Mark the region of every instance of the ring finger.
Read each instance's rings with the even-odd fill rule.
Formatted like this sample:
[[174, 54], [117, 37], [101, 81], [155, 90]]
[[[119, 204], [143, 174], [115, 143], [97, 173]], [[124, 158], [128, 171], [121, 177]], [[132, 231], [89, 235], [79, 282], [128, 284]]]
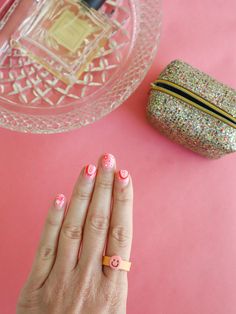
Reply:
[[[120, 170], [116, 175], [115, 179], [114, 190], [114, 201], [113, 205], [111, 221], [109, 231], [108, 242], [106, 250], [106, 255], [108, 258], [113, 256], [120, 258], [125, 261], [129, 261], [130, 257], [131, 247], [132, 242], [133, 218], [133, 192], [132, 181], [128, 171], [124, 170]], [[114, 258], [114, 261], [110, 261], [115, 264], [111, 265], [115, 267], [112, 270], [110, 267], [104, 266], [104, 274], [109, 277], [117, 279], [123, 278], [123, 276], [115, 270], [118, 265], [119, 268], [121, 262]], [[122, 272], [126, 275], [126, 272]]]

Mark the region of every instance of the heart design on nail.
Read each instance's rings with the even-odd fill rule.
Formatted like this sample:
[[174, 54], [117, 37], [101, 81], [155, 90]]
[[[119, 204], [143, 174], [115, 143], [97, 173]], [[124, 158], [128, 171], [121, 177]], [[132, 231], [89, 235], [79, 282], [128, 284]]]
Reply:
[[85, 171], [85, 175], [91, 179], [93, 179], [96, 175], [97, 169], [95, 165], [90, 164], [86, 166]]
[[128, 178], [129, 174], [130, 173], [126, 170], [120, 170], [119, 173], [120, 178], [124, 180]]

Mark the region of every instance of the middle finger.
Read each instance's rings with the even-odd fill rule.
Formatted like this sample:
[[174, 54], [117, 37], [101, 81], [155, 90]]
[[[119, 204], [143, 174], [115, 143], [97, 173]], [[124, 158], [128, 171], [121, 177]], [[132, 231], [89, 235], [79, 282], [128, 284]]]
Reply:
[[80, 259], [78, 265], [83, 267], [89, 264], [94, 268], [102, 268], [102, 257], [107, 237], [107, 233], [109, 228], [110, 214], [112, 195], [115, 171], [115, 159], [113, 155], [109, 154], [105, 154], [100, 160], [99, 163], [98, 172], [93, 195], [89, 208], [85, 224], [84, 230], [83, 241]]

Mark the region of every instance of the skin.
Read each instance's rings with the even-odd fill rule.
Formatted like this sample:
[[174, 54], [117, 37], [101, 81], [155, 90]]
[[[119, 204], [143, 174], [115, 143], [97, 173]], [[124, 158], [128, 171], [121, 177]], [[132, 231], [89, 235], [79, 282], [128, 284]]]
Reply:
[[31, 272], [24, 286], [21, 291], [17, 305], [17, 314], [113, 314], [126, 314], [126, 308], [128, 289], [128, 283], [127, 272], [122, 270], [114, 270], [107, 266], [102, 265], [102, 255], [112, 256], [116, 255], [121, 256], [123, 260], [129, 261], [132, 241], [133, 189], [130, 174], [127, 180], [120, 180], [117, 172], [115, 162], [113, 167], [105, 169], [103, 165], [103, 156], [98, 160], [97, 172], [94, 179], [86, 177], [84, 167], [82, 170], [75, 185], [69, 204], [65, 204], [59, 210], [54, 202], [49, 211]]

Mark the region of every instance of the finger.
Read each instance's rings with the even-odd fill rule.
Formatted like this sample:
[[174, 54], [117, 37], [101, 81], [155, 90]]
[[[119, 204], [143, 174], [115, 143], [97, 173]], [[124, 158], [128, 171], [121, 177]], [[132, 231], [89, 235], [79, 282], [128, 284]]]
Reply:
[[[121, 170], [116, 174], [114, 188], [114, 201], [113, 206], [110, 226], [109, 230], [108, 241], [106, 251], [106, 256], [112, 257], [113, 256], [120, 256], [122, 260], [129, 261], [130, 257], [131, 247], [132, 243], [133, 225], [133, 193], [132, 180], [127, 170]], [[104, 266], [103, 269], [105, 275], [115, 278], [116, 277], [121, 277], [121, 271], [117, 271], [110, 268], [111, 267]], [[122, 273], [127, 274], [123, 270]]]
[[28, 283], [32, 289], [37, 289], [41, 287], [47, 278], [53, 266], [55, 259], [57, 250], [58, 240], [59, 235], [65, 211], [66, 205], [66, 197], [62, 194], [58, 194], [53, 204], [48, 213], [39, 245], [33, 265], [32, 270], [29, 277]]
[[96, 174], [96, 166], [90, 164], [85, 167], [81, 172], [74, 188], [68, 210], [64, 221], [62, 227], [60, 235], [58, 249], [57, 258], [54, 267], [55, 271], [70, 271], [74, 269], [78, 261], [78, 254], [82, 239], [83, 229], [84, 224], [88, 208], [93, 191]]
[[114, 179], [115, 167], [115, 159], [113, 155], [109, 154], [106, 154], [100, 159], [98, 172], [93, 195], [89, 208], [86, 220], [84, 231], [83, 243], [80, 260], [79, 261], [79, 266], [82, 267], [89, 264], [92, 266], [92, 269], [98, 268], [102, 270], [101, 260], [103, 253], [106, 241], [109, 224], [111, 203]]

